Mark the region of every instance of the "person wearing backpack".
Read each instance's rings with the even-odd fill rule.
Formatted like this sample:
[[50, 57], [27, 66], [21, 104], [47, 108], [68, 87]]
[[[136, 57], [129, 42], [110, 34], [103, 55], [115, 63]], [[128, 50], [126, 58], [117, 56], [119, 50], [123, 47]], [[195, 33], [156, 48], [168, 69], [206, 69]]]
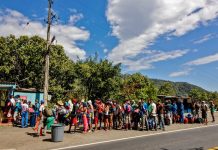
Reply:
[[35, 101], [35, 105], [34, 112], [35, 110], [36, 119], [39, 115], [39, 111], [40, 105], [38, 99], [36, 99]]
[[163, 103], [161, 103], [160, 99], [157, 104], [157, 112], [158, 120], [158, 124], [161, 130], [162, 129], [164, 131], [165, 131], [165, 127], [164, 114], [164, 107]]
[[143, 132], [145, 125], [146, 127], [147, 132], [149, 128], [148, 121], [148, 117], [147, 119], [148, 115], [148, 108], [147, 104], [142, 97], [141, 100], [139, 102], [140, 115], [141, 121], [141, 129]]
[[131, 114], [132, 108], [130, 104], [130, 101], [129, 100], [125, 100], [127, 101], [125, 102], [123, 107], [124, 109], [125, 124], [125, 128], [127, 131], [130, 126], [130, 130], [132, 130], [131, 121]]
[[15, 105], [13, 117], [14, 119], [13, 124], [16, 125], [18, 124], [19, 120], [19, 118], [18, 118], [20, 114], [21, 110], [22, 112], [21, 102], [17, 99], [15, 99]]
[[177, 117], [177, 108], [178, 110], [176, 102], [174, 99], [172, 106], [172, 123], [176, 123]]
[[71, 117], [70, 115], [71, 119], [68, 131], [68, 133], [71, 133], [71, 129], [73, 124], [74, 126], [74, 134], [76, 131], [76, 129], [78, 125], [77, 114], [78, 108], [79, 110], [79, 105], [76, 99], [73, 99], [73, 103], [72, 101], [73, 105], [73, 107], [71, 113]]
[[107, 102], [109, 103], [109, 129], [110, 131], [113, 127], [114, 119], [113, 121], [114, 118], [115, 106], [114, 106], [112, 101]]

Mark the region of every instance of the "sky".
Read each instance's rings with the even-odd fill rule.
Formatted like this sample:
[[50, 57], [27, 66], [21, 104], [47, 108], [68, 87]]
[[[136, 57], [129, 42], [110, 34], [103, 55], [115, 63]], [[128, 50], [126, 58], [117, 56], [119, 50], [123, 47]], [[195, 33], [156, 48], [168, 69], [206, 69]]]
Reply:
[[[151, 78], [161, 79], [175, 81], [188, 82], [202, 87], [210, 91], [218, 91], [218, 9], [218, 0], [53, 0], [52, 11], [57, 16], [57, 20], [54, 20], [51, 29], [51, 35], [56, 37], [55, 43], [63, 45], [66, 53], [71, 59], [75, 60], [79, 58], [84, 59], [97, 53], [99, 58], [108, 59], [115, 64], [122, 63], [122, 73], [131, 73], [139, 72]], [[48, 0], [0, 0], [0, 36], [6, 36], [13, 34], [17, 36], [24, 35], [32, 36], [37, 35], [46, 38], [46, 24]]]

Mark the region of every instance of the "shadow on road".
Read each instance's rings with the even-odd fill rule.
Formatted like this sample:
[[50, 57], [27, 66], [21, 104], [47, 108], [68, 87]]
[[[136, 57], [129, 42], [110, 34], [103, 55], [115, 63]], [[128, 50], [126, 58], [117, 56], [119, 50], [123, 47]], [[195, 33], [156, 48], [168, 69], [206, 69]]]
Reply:
[[35, 133], [26, 132], [26, 134], [31, 136], [34, 137], [39, 137], [39, 135], [38, 134], [34, 132]]
[[204, 150], [204, 148], [202, 147], [198, 147], [200, 148], [192, 148], [187, 150]]
[[46, 142], [52, 142], [51, 138], [47, 138], [49, 139], [44, 139], [41, 141]]
[[[198, 147], [200, 148], [191, 148], [186, 150], [204, 150], [204, 148], [202, 147]], [[161, 150], [170, 150], [166, 148], [165, 148], [161, 148]]]

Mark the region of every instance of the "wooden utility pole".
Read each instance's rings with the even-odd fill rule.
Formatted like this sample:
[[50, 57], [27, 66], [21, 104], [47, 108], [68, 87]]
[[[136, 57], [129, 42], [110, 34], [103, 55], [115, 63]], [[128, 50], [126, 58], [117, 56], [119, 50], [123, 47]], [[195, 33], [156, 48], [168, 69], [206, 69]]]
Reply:
[[51, 13], [52, 0], [48, 0], [48, 12], [47, 25], [48, 23], [47, 30], [47, 39], [46, 48], [45, 61], [44, 76], [44, 98], [45, 106], [47, 106], [48, 98], [49, 77], [49, 61], [50, 47], [51, 43], [50, 42], [50, 29], [52, 21], [52, 11]]

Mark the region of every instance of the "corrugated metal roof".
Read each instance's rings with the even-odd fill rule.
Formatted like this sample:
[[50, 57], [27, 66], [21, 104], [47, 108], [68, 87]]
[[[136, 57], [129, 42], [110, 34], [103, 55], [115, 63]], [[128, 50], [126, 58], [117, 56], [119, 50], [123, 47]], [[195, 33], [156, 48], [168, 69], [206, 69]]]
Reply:
[[5, 85], [16, 85], [16, 82], [10, 82], [4, 81], [0, 81], [0, 84]]
[[38, 90], [35, 88], [16, 88], [15, 92], [16, 91], [25, 92], [43, 92], [39, 90]]

